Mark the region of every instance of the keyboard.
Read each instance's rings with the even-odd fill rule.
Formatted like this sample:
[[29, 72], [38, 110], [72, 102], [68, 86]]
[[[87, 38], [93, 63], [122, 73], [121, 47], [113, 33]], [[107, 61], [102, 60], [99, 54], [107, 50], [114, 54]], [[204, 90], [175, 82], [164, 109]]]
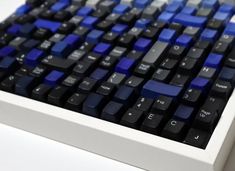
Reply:
[[[218, 171], [222, 169], [235, 138], [235, 112], [233, 91], [235, 82], [235, 8], [232, 4], [213, 0], [64, 0], [28, 0], [4, 21], [0, 23], [0, 108], [4, 111], [0, 115], [0, 122], [80, 148], [126, 163], [151, 171], [161, 170], [168, 171], [172, 170], [181, 171], [187, 170]], [[173, 165], [167, 165], [171, 161]]]

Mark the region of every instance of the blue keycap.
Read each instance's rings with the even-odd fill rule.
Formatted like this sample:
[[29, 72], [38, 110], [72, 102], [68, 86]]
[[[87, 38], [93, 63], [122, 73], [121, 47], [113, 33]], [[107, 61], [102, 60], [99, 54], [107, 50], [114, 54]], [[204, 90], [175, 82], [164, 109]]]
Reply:
[[232, 82], [235, 78], [235, 69], [230, 68], [226, 67], [223, 67], [219, 75], [219, 78], [225, 81], [227, 81]]
[[113, 10], [113, 13], [122, 14], [126, 13], [129, 9], [130, 7], [128, 5], [122, 4], [117, 5]]
[[203, 0], [202, 3], [202, 7], [211, 8], [217, 9], [215, 8], [217, 8], [219, 4], [218, 0]]
[[124, 57], [126, 58], [122, 58], [117, 65], [115, 69], [116, 72], [121, 73], [126, 75], [130, 75], [130, 72], [133, 67], [135, 64], [135, 60], [133, 59], [128, 58]]
[[0, 50], [0, 57], [11, 56], [15, 54], [16, 53], [16, 49], [14, 47], [8, 46], [4, 46], [6, 47], [2, 47]]
[[97, 17], [87, 16], [81, 23], [80, 25], [86, 27], [90, 28], [91, 30], [95, 25], [96, 23], [97, 25], [98, 19]]
[[194, 14], [198, 11], [197, 10], [195, 7], [191, 6], [186, 6], [182, 9], [181, 13], [189, 15], [196, 15]]
[[218, 35], [218, 32], [216, 30], [210, 29], [204, 29], [201, 35], [201, 39], [204, 40], [208, 41], [213, 42], [215, 41]]
[[100, 38], [103, 36], [104, 32], [99, 30], [92, 30], [87, 36], [86, 41], [90, 43], [94, 44], [98, 43]]
[[117, 24], [112, 27], [111, 31], [118, 34], [123, 34], [126, 30], [127, 32], [128, 26], [127, 25], [121, 24]]
[[77, 46], [81, 40], [81, 39], [78, 35], [74, 34], [72, 34], [68, 35], [67, 37], [64, 37], [66, 38], [62, 41], [68, 44], [73, 47]]
[[45, 77], [44, 82], [44, 83], [49, 85], [52, 86], [56, 86], [57, 83], [64, 77], [64, 73], [59, 71], [54, 70], [52, 71]]
[[33, 83], [34, 82], [34, 78], [30, 76], [24, 76], [20, 78], [17, 82], [15, 86], [15, 91], [16, 93], [21, 95], [24, 96], [28, 96], [29, 94], [29, 85]]
[[190, 87], [193, 88], [204, 90], [207, 89], [210, 83], [210, 81], [208, 79], [199, 77], [196, 77], [196, 78], [192, 80]]
[[174, 114], [174, 118], [181, 120], [185, 122], [186, 122], [190, 121], [192, 117], [194, 112], [194, 108], [188, 106], [182, 105], [180, 105], [176, 110], [176, 112]]
[[25, 4], [21, 6], [16, 10], [15, 14], [17, 15], [21, 15], [25, 14], [31, 10], [31, 7], [29, 5]]
[[47, 29], [53, 32], [55, 32], [60, 28], [61, 24], [60, 22], [51, 21], [42, 19], [37, 19], [34, 24], [35, 24], [36, 27], [41, 28]]
[[193, 38], [191, 36], [183, 34], [184, 35], [179, 36], [176, 40], [176, 44], [178, 45], [187, 47], [191, 45], [193, 41]]
[[173, 18], [175, 14], [173, 13], [167, 12], [163, 12], [159, 15], [158, 20], [158, 21], [167, 22], [165, 23], [170, 23]]
[[223, 57], [223, 55], [213, 53], [209, 54], [209, 55], [206, 60], [204, 64], [204, 66], [213, 67], [214, 68], [218, 68], [220, 65], [222, 61]]
[[25, 59], [25, 64], [31, 66], [36, 66], [41, 58], [44, 56], [44, 52], [42, 50], [36, 49], [32, 49], [27, 55]]
[[234, 11], [234, 6], [230, 4], [225, 4], [225, 3], [221, 5], [218, 11], [232, 14]]
[[221, 20], [227, 22], [228, 21], [230, 17], [230, 13], [220, 12], [216, 12], [213, 18], [219, 20]]
[[115, 101], [125, 104], [129, 104], [130, 100], [133, 100], [130, 98], [132, 98], [135, 92], [134, 88], [133, 88], [126, 86], [121, 86], [115, 94], [114, 97]]
[[135, 27], [140, 28], [146, 29], [147, 27], [151, 22], [151, 21], [152, 20], [143, 18], [138, 20], [137, 20], [135, 24]]
[[84, 6], [86, 7], [82, 7], [82, 8], [78, 10], [77, 15], [82, 16], [86, 16], [92, 13], [93, 11], [94, 10], [90, 7]]
[[179, 96], [183, 88], [181, 87], [176, 86], [167, 84], [160, 82], [152, 80], [149, 80], [143, 87], [143, 88], [141, 92], [142, 96], [149, 98], [155, 99], [156, 98], [160, 95], [170, 96], [171, 97], [175, 97]]
[[51, 52], [51, 54], [56, 56], [59, 57], [64, 57], [69, 54], [70, 51], [71, 53], [71, 46], [68, 44], [64, 42], [58, 42], [52, 47]]
[[5, 57], [0, 61], [0, 70], [2, 71], [6, 71], [10, 72], [10, 68], [16, 63], [16, 59], [12, 57], [7, 57], [9, 56]]
[[203, 27], [206, 23], [207, 19], [206, 17], [194, 16], [180, 13], [176, 15], [173, 20], [175, 22], [181, 24], [185, 26]]
[[170, 3], [166, 8], [165, 11], [173, 13], [175, 13], [179, 12], [182, 8], [182, 4], [177, 2], [172, 2], [174, 3]]
[[17, 24], [13, 24], [12, 26], [7, 29], [7, 33], [11, 34], [16, 35], [18, 34], [21, 28], [21, 25]]
[[98, 53], [102, 55], [107, 55], [110, 51], [112, 46], [110, 44], [104, 43], [100, 43], [96, 45], [93, 51], [96, 53]]
[[176, 31], [172, 29], [163, 29], [159, 36], [159, 40], [165, 42], [173, 43], [177, 35]]
[[55, 12], [57, 12], [61, 10], [62, 10], [68, 6], [68, 3], [61, 2], [57, 2], [53, 5], [52, 5], [50, 9]]
[[90, 76], [90, 78], [97, 80], [104, 80], [109, 72], [110, 71], [101, 68], [97, 68]]
[[152, 41], [149, 39], [143, 38], [139, 38], [134, 45], [134, 49], [138, 51], [142, 51], [146, 52], [151, 47]]
[[101, 118], [106, 120], [114, 122], [118, 122], [119, 121], [121, 116], [122, 116], [124, 108], [124, 105], [123, 104], [112, 101], [110, 101], [105, 107], [103, 110]]
[[225, 29], [224, 34], [235, 36], [235, 23], [231, 23], [227, 24], [227, 25]]
[[146, 7], [146, 6], [150, 4], [151, 0], [135, 0], [134, 3], [134, 7], [138, 8], [142, 8], [142, 9]]
[[94, 93], [91, 93], [87, 98], [84, 103], [83, 106], [83, 111], [84, 113], [92, 116], [97, 117], [99, 116], [100, 110], [102, 110], [102, 107], [104, 103], [104, 96]]

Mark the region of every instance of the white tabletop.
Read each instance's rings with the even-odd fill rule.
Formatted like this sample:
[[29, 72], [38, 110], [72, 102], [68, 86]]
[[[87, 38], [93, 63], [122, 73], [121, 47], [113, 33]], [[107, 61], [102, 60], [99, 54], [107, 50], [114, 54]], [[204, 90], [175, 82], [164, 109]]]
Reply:
[[[140, 169], [115, 161], [66, 145], [41, 137], [4, 125], [0, 124], [0, 170], [3, 171], [76, 171], [133, 171], [141, 171]], [[14, 11], [18, 6], [24, 2], [24, 0], [0, 0], [0, 20], [2, 20]], [[224, 171], [235, 171], [235, 166], [231, 164], [235, 161], [235, 148], [233, 151], [233, 156], [229, 158], [229, 163]]]

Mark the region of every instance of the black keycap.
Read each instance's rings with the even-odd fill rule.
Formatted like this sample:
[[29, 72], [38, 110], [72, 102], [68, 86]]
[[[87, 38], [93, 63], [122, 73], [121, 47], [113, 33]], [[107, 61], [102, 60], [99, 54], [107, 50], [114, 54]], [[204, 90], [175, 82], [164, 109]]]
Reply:
[[186, 85], [187, 85], [187, 84], [190, 80], [190, 76], [185, 74], [177, 73], [176, 73], [170, 82], [170, 84], [182, 87]]
[[183, 73], [193, 72], [193, 71], [197, 70], [198, 66], [197, 63], [198, 65], [198, 61], [197, 59], [189, 58], [191, 57], [186, 57], [180, 62], [179, 67], [179, 71], [181, 71]]
[[208, 28], [220, 31], [223, 29], [224, 21], [215, 19], [210, 19], [208, 22], [207, 26]]
[[217, 97], [228, 100], [232, 92], [232, 87], [231, 83], [227, 82], [228, 81], [216, 80], [213, 86], [212, 87], [211, 91], [211, 95]]
[[44, 10], [46, 11], [43, 11], [40, 15], [41, 18], [48, 19], [49, 20], [53, 18], [55, 13], [53, 11], [49, 10]]
[[33, 34], [34, 38], [41, 40], [43, 40], [49, 38], [52, 34], [49, 30], [40, 28]]
[[205, 50], [203, 49], [201, 49], [193, 47], [193, 48], [190, 49], [187, 55], [187, 57], [190, 57], [196, 59], [203, 58], [205, 55]]
[[217, 41], [214, 46], [212, 50], [212, 52], [222, 54], [225, 56], [226, 56], [230, 48], [230, 44], [222, 41]]
[[162, 134], [162, 136], [173, 140], [180, 141], [183, 139], [187, 130], [186, 128], [186, 124], [184, 122], [171, 119], [166, 125], [163, 129], [161, 136]]
[[105, 104], [105, 100], [104, 96], [94, 93], [90, 93], [92, 94], [89, 94], [87, 98], [84, 102], [83, 105], [83, 109], [82, 111], [86, 114], [91, 116], [98, 117], [100, 115], [101, 111]]
[[152, 65], [147, 63], [142, 62], [138, 64], [134, 71], [134, 74], [141, 77], [147, 78], [151, 76], [153, 72], [153, 68]]
[[26, 97], [30, 96], [33, 89], [37, 85], [37, 81], [34, 77], [28, 76], [24, 76], [20, 78], [16, 81], [15, 88], [15, 93], [23, 96], [28, 96]]
[[151, 27], [149, 27], [144, 31], [143, 36], [144, 37], [150, 39], [156, 39], [159, 33], [160, 33], [160, 29], [150, 26]]
[[120, 123], [123, 125], [133, 128], [138, 128], [143, 120], [144, 116], [143, 112], [135, 109], [130, 108], [132, 109], [130, 109], [126, 112], [122, 118]]
[[48, 70], [44, 67], [42, 66], [38, 66], [33, 69], [32, 70], [30, 74], [30, 75], [39, 79], [39, 80], [43, 78], [45, 75], [46, 77], [47, 71]]
[[204, 104], [199, 111], [196, 116], [194, 121], [193, 125], [195, 128], [202, 129], [209, 132], [213, 132], [213, 131], [226, 104], [225, 100], [223, 99], [211, 97], [208, 97]]
[[62, 85], [66, 86], [70, 88], [75, 88], [77, 86], [81, 79], [80, 77], [73, 75], [71, 75], [66, 78], [65, 79], [62, 83]]
[[40, 44], [38, 48], [44, 51], [45, 51], [49, 52], [54, 44], [53, 42], [46, 40], [44, 41]]
[[79, 93], [77, 93], [73, 94], [70, 98], [69, 97], [65, 105], [65, 107], [69, 109], [74, 111], [81, 112], [83, 103], [85, 100], [87, 96], [87, 95]]
[[70, 94], [68, 92], [69, 89], [66, 87], [62, 86], [58, 86], [54, 88], [48, 95], [48, 102], [52, 104], [60, 106], [64, 104], [69, 96]]
[[225, 64], [226, 65], [230, 67], [235, 68], [235, 48], [233, 48], [229, 55], [228, 55], [226, 59]]
[[51, 86], [45, 84], [41, 84], [35, 88], [32, 92], [32, 98], [40, 101], [47, 101], [47, 97], [49, 93], [52, 88]]
[[185, 104], [194, 106], [199, 105], [202, 99], [202, 91], [200, 90], [195, 89], [191, 88], [187, 89], [182, 98], [182, 99]]
[[52, 69], [54, 69], [64, 71], [71, 71], [71, 70], [75, 64], [75, 61], [68, 59], [59, 58], [51, 55], [49, 56], [48, 56], [42, 60], [42, 64]]
[[216, 75], [216, 69], [214, 68], [209, 67], [205, 66], [204, 66], [199, 73], [198, 76], [203, 77], [209, 79], [214, 79], [214, 78]]
[[73, 72], [75, 75], [80, 76], [81, 76], [81, 77], [90, 72], [92, 65], [92, 63], [81, 61], [79, 61], [75, 67], [74, 66]]
[[132, 46], [132, 45], [136, 39], [134, 35], [129, 34], [125, 34], [121, 37], [120, 37], [118, 41], [119, 45], [124, 46], [122, 47], [127, 47], [131, 48]]
[[125, 85], [132, 87], [136, 89], [140, 88], [143, 84], [144, 83], [144, 79], [139, 77], [133, 76], [130, 77], [126, 80]]
[[126, 75], [125, 74], [121, 74], [116, 72], [112, 74], [108, 80], [108, 82], [118, 86], [119, 85], [123, 83], [126, 77]]
[[65, 22], [65, 24], [64, 22], [58, 30], [58, 32], [64, 34], [68, 34], [72, 32], [75, 28], [75, 25], [74, 24], [69, 22]]
[[136, 15], [132, 13], [128, 12], [129, 13], [126, 13], [119, 18], [119, 20], [121, 23], [125, 23], [130, 25], [134, 23], [136, 19]]
[[162, 69], [160, 68], [156, 70], [152, 77], [152, 79], [159, 81], [165, 82], [168, 81], [171, 75], [171, 71], [166, 69]]
[[119, 37], [120, 36], [116, 33], [112, 32], [109, 32], [105, 34], [104, 35], [102, 38], [103, 41], [108, 43], [112, 43], [117, 41]]
[[177, 66], [178, 62], [178, 60], [174, 59], [167, 58], [165, 59], [164, 59], [162, 63], [161, 62], [160, 67], [168, 70], [172, 70]]
[[183, 142], [186, 144], [200, 148], [205, 149], [211, 135], [209, 133], [202, 131], [198, 129], [191, 128], [187, 134], [185, 140]]
[[96, 92], [97, 92], [97, 93], [110, 98], [112, 96], [116, 89], [116, 86], [114, 84], [107, 82], [103, 82], [105, 83], [102, 83], [99, 87]]
[[171, 112], [174, 107], [174, 103], [173, 98], [164, 96], [159, 96], [155, 101], [152, 107], [152, 113], [164, 115], [169, 115], [167, 116], [171, 115]]
[[108, 14], [108, 12], [104, 10], [100, 9], [96, 9], [92, 14], [93, 17], [96, 17], [101, 19], [105, 18]]
[[78, 89], [80, 91], [84, 93], [88, 93], [92, 91], [95, 87], [97, 83], [97, 81], [93, 79], [87, 77], [85, 78], [84, 78], [82, 82], [79, 84]]
[[195, 47], [201, 49], [205, 49], [206, 53], [208, 52], [208, 51], [211, 47], [211, 42], [209, 41], [204, 40], [200, 40], [196, 42], [194, 46]]
[[108, 69], [112, 69], [117, 62], [118, 62], [118, 58], [111, 56], [107, 56], [105, 57], [101, 60], [100, 65], [102, 68]]
[[86, 27], [81, 26], [77, 28], [74, 32], [74, 34], [80, 35], [79, 36], [84, 38], [89, 32], [90, 29]]
[[133, 108], [134, 108], [138, 110], [145, 112], [145, 113], [149, 111], [150, 110], [153, 103], [153, 99], [146, 98], [144, 97], [140, 97], [135, 104]]
[[163, 122], [164, 124], [164, 119], [163, 115], [155, 114], [150, 113], [150, 114], [147, 115], [144, 121], [141, 126], [141, 130], [142, 130], [149, 133], [155, 134], [159, 134], [162, 128]]
[[95, 26], [100, 30], [108, 31], [112, 28], [113, 24], [113, 23], [109, 21], [105, 20], [104, 20], [100, 22]]
[[177, 45], [175, 45], [171, 47], [169, 51], [169, 54], [168, 54], [170, 58], [180, 59], [184, 56], [185, 56], [186, 51], [187, 49], [185, 47]]
[[69, 19], [70, 17], [71, 19], [71, 14], [67, 11], [59, 11], [54, 15], [54, 19], [57, 21], [63, 22], [64, 21]]
[[9, 76], [3, 80], [0, 84], [0, 88], [5, 91], [11, 92], [15, 91], [14, 90], [16, 79], [16, 77], [12, 75], [10, 76]]
[[144, 53], [140, 51], [133, 50], [131, 51], [127, 54], [127, 57], [132, 59], [139, 60], [144, 56]]
[[118, 122], [119, 122], [121, 117], [122, 117], [124, 110], [124, 106], [123, 104], [112, 101], [110, 101], [104, 108], [102, 112], [101, 118], [109, 121], [117, 123]]

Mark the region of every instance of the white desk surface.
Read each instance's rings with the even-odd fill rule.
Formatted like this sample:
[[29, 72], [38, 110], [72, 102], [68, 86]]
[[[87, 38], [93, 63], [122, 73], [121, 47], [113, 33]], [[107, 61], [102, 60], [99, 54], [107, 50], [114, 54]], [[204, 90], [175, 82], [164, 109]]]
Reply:
[[[134, 171], [142, 171], [140, 169], [115, 161], [66, 145], [35, 135], [10, 127], [0, 124], [0, 170], [3, 171], [76, 171]], [[0, 0], [0, 20], [3, 20], [7, 16], [13, 12], [18, 6], [24, 2], [24, 0]], [[229, 158], [228, 163], [223, 171], [235, 171], [235, 165], [231, 163], [235, 163], [235, 149], [234, 147], [232, 154]]]

